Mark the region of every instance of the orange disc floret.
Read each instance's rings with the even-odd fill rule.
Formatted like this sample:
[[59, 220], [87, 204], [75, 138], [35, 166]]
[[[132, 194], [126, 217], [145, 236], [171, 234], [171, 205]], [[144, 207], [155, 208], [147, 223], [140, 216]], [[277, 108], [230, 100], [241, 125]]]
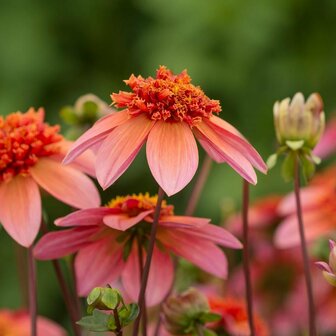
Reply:
[[32, 107], [25, 113], [17, 112], [9, 115], [4, 118], [0, 115], [0, 182], [9, 180], [17, 175], [29, 175], [29, 168], [35, 165], [39, 158], [53, 155], [58, 153], [60, 149], [58, 143], [64, 138], [58, 133], [60, 128], [58, 125], [54, 126], [50, 126], [44, 122], [44, 110], [40, 108], [37, 112]]
[[148, 118], [154, 120], [161, 120], [169, 122], [186, 122], [191, 126], [205, 118], [210, 118], [214, 113], [218, 114], [221, 110], [220, 104], [218, 100], [213, 100], [206, 96], [200, 87], [191, 84], [191, 79], [186, 70], [175, 76], [170, 70], [162, 65], [157, 71], [156, 78], [149, 77], [147, 78], [132, 75], [125, 83], [131, 88], [133, 92], [120, 91], [111, 95], [114, 104], [119, 108], [126, 108], [131, 116], [135, 116], [143, 113], [147, 114]]
[[[106, 206], [110, 208], [121, 210], [124, 213], [131, 217], [136, 216], [141, 212], [153, 209], [154, 210], [157, 203], [158, 195], [150, 196], [149, 192], [144, 194], [140, 193], [139, 194], [135, 194], [124, 196], [118, 196], [110, 201]], [[174, 215], [174, 208], [172, 205], [168, 205], [164, 199], [161, 206], [161, 215]]]
[[[209, 303], [211, 311], [218, 313], [222, 316], [222, 320], [218, 323], [217, 327], [227, 332], [233, 336], [249, 336], [250, 334], [247, 311], [245, 303], [243, 300], [232, 298], [213, 298], [213, 297], [209, 299]], [[258, 315], [254, 315], [254, 319], [255, 325], [256, 336], [269, 336], [269, 331], [264, 322]]]

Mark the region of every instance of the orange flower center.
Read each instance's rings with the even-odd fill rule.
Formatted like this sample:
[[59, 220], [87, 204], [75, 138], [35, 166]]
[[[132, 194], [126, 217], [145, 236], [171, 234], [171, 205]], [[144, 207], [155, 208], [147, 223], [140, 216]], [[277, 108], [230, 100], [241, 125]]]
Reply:
[[35, 165], [39, 158], [49, 156], [58, 153], [60, 149], [57, 143], [62, 140], [62, 136], [58, 134], [59, 130], [59, 126], [50, 126], [43, 122], [44, 117], [44, 113], [42, 109], [36, 111], [31, 108], [28, 112], [24, 113], [19, 112], [10, 114], [6, 118], [0, 117], [0, 182], [9, 180], [17, 175], [29, 175], [29, 168]]
[[[150, 196], [148, 192], [144, 194], [140, 193], [141, 194], [136, 194], [124, 196], [118, 196], [110, 201], [106, 206], [110, 208], [121, 210], [122, 213], [126, 214], [131, 217], [136, 216], [142, 212], [150, 210], [154, 210], [157, 203], [158, 195]], [[166, 201], [162, 201], [161, 210], [160, 215], [174, 215], [174, 209], [172, 205], [167, 205]]]
[[222, 110], [218, 100], [212, 100], [205, 95], [201, 88], [191, 84], [191, 79], [185, 70], [178, 75], [174, 75], [170, 70], [162, 65], [157, 71], [156, 78], [149, 77], [145, 79], [141, 76], [136, 77], [132, 75], [125, 82], [131, 88], [133, 92], [129, 92], [121, 91], [117, 94], [112, 94], [112, 99], [115, 105], [119, 108], [126, 108], [133, 117], [145, 112], [149, 119], [166, 121], [171, 122], [186, 122], [191, 126], [205, 118], [210, 118], [214, 112], [217, 114]]

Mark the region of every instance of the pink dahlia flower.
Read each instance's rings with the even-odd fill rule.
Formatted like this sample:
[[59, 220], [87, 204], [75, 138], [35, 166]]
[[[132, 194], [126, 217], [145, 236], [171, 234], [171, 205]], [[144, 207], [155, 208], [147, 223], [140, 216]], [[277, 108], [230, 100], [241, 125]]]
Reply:
[[[301, 189], [301, 200], [302, 204], [303, 220], [305, 228], [306, 240], [311, 242], [320, 237], [325, 236], [335, 230], [336, 224], [335, 214], [336, 208], [335, 188], [336, 186], [336, 166], [332, 166], [323, 172], [316, 175], [307, 187]], [[300, 238], [297, 220], [295, 197], [293, 192], [283, 199], [279, 206], [279, 213], [285, 217], [275, 232], [275, 242], [277, 246], [283, 248], [299, 246], [300, 242]]]
[[[47, 234], [39, 241], [34, 250], [34, 254], [37, 259], [52, 259], [59, 258], [72, 253], [78, 252], [75, 258], [75, 268], [78, 285], [78, 295], [85, 296], [93, 287], [105, 285], [116, 280], [121, 276], [123, 286], [132, 300], [137, 300], [140, 284], [140, 268], [145, 260], [147, 244], [150, 233], [157, 196], [150, 197], [147, 193], [117, 198], [104, 207], [81, 210], [73, 213], [56, 221], [56, 225], [64, 227], [73, 226], [73, 228]], [[206, 271], [221, 278], [227, 278], [227, 260], [224, 253], [217, 245], [232, 248], [241, 248], [241, 244], [234, 236], [224, 229], [209, 223], [210, 219], [174, 215], [173, 207], [163, 202], [160, 215], [155, 247], [148, 281], [147, 300], [147, 305], [154, 305], [160, 302], [168, 292], [172, 284], [174, 275], [174, 269], [171, 257], [171, 253], [181, 256]], [[143, 261], [139, 256], [141, 252]]]
[[32, 108], [25, 113], [18, 112], [10, 114], [6, 118], [0, 117], [0, 221], [10, 236], [20, 244], [26, 247], [30, 246], [38, 233], [41, 221], [41, 199], [39, 187], [63, 202], [77, 208], [88, 208], [100, 205], [99, 194], [92, 181], [81, 171], [92, 174], [93, 154], [89, 152], [82, 155], [68, 167], [62, 166], [61, 162], [71, 144], [65, 140], [58, 134], [59, 126], [50, 126], [44, 122], [44, 112], [42, 108], [36, 111]]
[[267, 170], [266, 166], [257, 152], [235, 128], [214, 114], [218, 114], [221, 110], [219, 101], [209, 99], [200, 88], [191, 84], [191, 79], [185, 70], [180, 75], [175, 75], [165, 67], [160, 67], [155, 78], [150, 77], [146, 78], [132, 76], [124, 82], [131, 88], [132, 92], [120, 92], [111, 96], [115, 106], [124, 110], [109, 115], [101, 119], [75, 142], [64, 162], [69, 163], [87, 149], [93, 147], [98, 150], [96, 172], [99, 183], [105, 189], [115, 182], [131, 164], [143, 145], [147, 142], [146, 149], [148, 164], [155, 179], [168, 196], [175, 194], [186, 186], [194, 175], [198, 166], [198, 150], [194, 135], [212, 159], [219, 163], [226, 162], [248, 181], [255, 184], [257, 179], [253, 166], [263, 172]]
[[[3, 308], [0, 312], [0, 336], [31, 336], [31, 330], [30, 323], [31, 325], [30, 317], [28, 313], [23, 311], [11, 311]], [[48, 319], [38, 315], [37, 322], [37, 336], [65, 336], [67, 335], [66, 331], [54, 322]]]

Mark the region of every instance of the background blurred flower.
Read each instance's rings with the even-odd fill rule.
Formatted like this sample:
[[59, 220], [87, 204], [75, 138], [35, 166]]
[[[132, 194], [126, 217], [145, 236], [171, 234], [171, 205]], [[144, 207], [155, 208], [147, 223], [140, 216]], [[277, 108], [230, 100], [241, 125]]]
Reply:
[[91, 174], [94, 158], [92, 153], [88, 152], [77, 159], [72, 166], [66, 167], [62, 166], [61, 161], [70, 145], [59, 133], [59, 126], [50, 126], [44, 122], [44, 109], [36, 111], [32, 108], [25, 113], [18, 112], [10, 114], [6, 118], [0, 117], [0, 221], [10, 236], [20, 244], [26, 247], [30, 246], [38, 233], [41, 221], [41, 198], [39, 188], [40, 187], [59, 200], [76, 208], [86, 208], [96, 206], [100, 203], [100, 197], [94, 184], [82, 171]]
[[[78, 251], [75, 261], [76, 274], [79, 294], [84, 296], [94, 287], [104, 285], [115, 280], [120, 276], [125, 289], [132, 300], [136, 300], [139, 292], [140, 276], [140, 258], [139, 253], [143, 253], [143, 261], [145, 260], [147, 243], [151, 228], [156, 201], [156, 197], [150, 197], [147, 193], [117, 198], [104, 207], [82, 210], [73, 213], [56, 221], [56, 225], [65, 227], [74, 226], [72, 229], [49, 233], [38, 242], [34, 250], [37, 259], [55, 259]], [[171, 252], [188, 260], [207, 272], [225, 279], [227, 275], [227, 261], [225, 255], [217, 245], [232, 248], [241, 248], [241, 244], [234, 236], [224, 229], [209, 223], [210, 219], [174, 215], [173, 207], [163, 203], [160, 215], [157, 237], [148, 283], [147, 297], [146, 301], [148, 305], [155, 305], [163, 299], [171, 287], [174, 275], [174, 270], [170, 254]]]
[[267, 169], [265, 164], [257, 152], [234, 127], [214, 115], [222, 111], [218, 101], [209, 99], [200, 88], [193, 85], [186, 71], [176, 75], [162, 65], [157, 71], [156, 78], [149, 77], [145, 79], [140, 76], [136, 77], [132, 75], [125, 83], [132, 89], [132, 93], [122, 91], [117, 94], [112, 94], [112, 99], [117, 108], [124, 108], [121, 112], [110, 115], [98, 121], [95, 125], [76, 141], [65, 160], [66, 164], [70, 162], [85, 150], [94, 146], [98, 149], [96, 171], [99, 183], [105, 189], [115, 182], [130, 165], [146, 141], [147, 160], [153, 176], [168, 196], [175, 194], [188, 184], [196, 172], [198, 165], [198, 150], [194, 135], [210, 156], [217, 162], [226, 162], [248, 181], [255, 184], [257, 179], [253, 166], [265, 173]]
[[332, 154], [336, 151], [336, 118], [334, 115], [329, 121], [326, 126], [326, 127], [325, 131], [313, 152], [314, 154], [315, 155], [321, 158], [325, 158]]

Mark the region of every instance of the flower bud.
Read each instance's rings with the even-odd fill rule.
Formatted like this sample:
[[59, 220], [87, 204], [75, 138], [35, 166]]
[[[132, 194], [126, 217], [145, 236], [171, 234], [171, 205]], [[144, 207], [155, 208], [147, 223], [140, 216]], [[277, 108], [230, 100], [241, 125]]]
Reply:
[[112, 310], [116, 308], [122, 302], [122, 298], [120, 293], [118, 290], [108, 287], [95, 287], [89, 294], [87, 298], [88, 308], [88, 313], [92, 313], [94, 309], [105, 310]]
[[325, 117], [323, 109], [323, 102], [319, 94], [315, 93], [311, 94], [305, 102], [304, 97], [302, 93], [296, 93], [292, 100], [288, 98], [285, 99], [280, 102], [276, 102], [274, 106], [274, 118], [276, 134], [279, 144], [285, 146], [289, 146], [293, 145], [292, 149], [296, 150], [298, 148], [305, 147], [309, 149], [313, 149], [319, 140], [323, 132], [325, 124]]
[[336, 287], [336, 245], [335, 241], [331, 240], [329, 242], [330, 249], [329, 260], [329, 265], [325, 262], [316, 262], [316, 265], [323, 271], [322, 273], [327, 282], [329, 282], [332, 286]]
[[173, 335], [183, 335], [192, 333], [194, 327], [198, 320], [200, 316], [209, 312], [210, 310], [208, 302], [206, 297], [196, 289], [192, 288], [179, 295], [172, 296], [167, 300], [163, 307], [164, 321], [166, 329]]

